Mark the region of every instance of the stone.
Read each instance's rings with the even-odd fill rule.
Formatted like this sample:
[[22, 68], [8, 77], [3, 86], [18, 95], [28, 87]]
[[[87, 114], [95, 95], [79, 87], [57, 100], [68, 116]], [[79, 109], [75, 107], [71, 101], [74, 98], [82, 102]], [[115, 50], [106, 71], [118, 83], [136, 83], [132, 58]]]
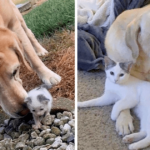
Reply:
[[40, 132], [38, 129], [36, 130], [35, 131], [39, 136]]
[[46, 144], [50, 144], [50, 145], [54, 143], [55, 139], [53, 138], [48, 139], [46, 140]]
[[0, 141], [4, 139], [4, 137], [1, 133], [0, 136]]
[[11, 134], [10, 134], [13, 140], [14, 139], [19, 137], [19, 133], [17, 132], [11, 132]]
[[45, 134], [50, 133], [51, 129], [45, 129], [47, 130], [43, 130], [39, 135], [41, 137]]
[[75, 119], [72, 119], [72, 120], [67, 123], [72, 127], [75, 127]]
[[49, 150], [46, 148], [40, 148], [40, 150]]
[[67, 146], [67, 144], [65, 143], [61, 143], [61, 146], [59, 148], [62, 150], [66, 150]]
[[50, 129], [50, 127], [45, 125], [42, 125], [41, 127], [41, 131], [42, 130]]
[[31, 135], [32, 139], [36, 139], [38, 136], [36, 132], [35, 131], [31, 133]]
[[49, 133], [46, 133], [46, 135], [45, 133], [43, 137], [45, 140], [51, 138], [51, 134]]
[[75, 147], [71, 144], [69, 144], [66, 149], [67, 150], [75, 150]]
[[5, 119], [7, 120], [4, 120], [4, 125], [7, 126], [9, 121], [9, 119]]
[[64, 132], [67, 132], [71, 130], [71, 128], [69, 124], [65, 124], [63, 128]]
[[31, 128], [31, 126], [27, 124], [23, 123], [21, 123], [18, 129], [19, 129], [20, 132], [27, 131]]
[[8, 138], [11, 139], [12, 139], [9, 135], [5, 134], [4, 135], [4, 139]]
[[23, 149], [24, 150], [32, 150], [32, 148], [26, 145], [25, 146]]
[[51, 146], [51, 148], [58, 148], [61, 144], [62, 142], [61, 137], [57, 137], [56, 139], [55, 137], [55, 141]]
[[51, 133], [52, 133], [56, 135], [60, 135], [60, 131], [61, 132], [59, 128], [53, 126], [51, 129]]
[[52, 124], [52, 120], [50, 115], [46, 115], [42, 120], [42, 124], [47, 126]]
[[24, 142], [21, 142], [17, 143], [17, 144], [15, 148], [17, 150], [23, 149], [25, 147], [25, 143]]
[[69, 119], [69, 117], [65, 116], [64, 115], [61, 119], [62, 122], [63, 120], [64, 124], [67, 123], [68, 123]]
[[72, 113], [67, 111], [64, 111], [63, 114], [63, 116], [65, 116], [69, 117], [69, 120], [72, 120], [73, 118]]
[[68, 143], [73, 142], [74, 142], [74, 135], [72, 134], [71, 133], [67, 140]]
[[23, 134], [19, 136], [19, 139], [20, 141], [25, 143], [29, 138], [29, 134], [25, 133], [27, 134]]
[[60, 118], [64, 115], [63, 114], [59, 112], [58, 114], [57, 112], [57, 118], [60, 119], [62, 119]]
[[5, 128], [4, 127], [0, 127], [0, 134], [4, 134]]
[[35, 147], [36, 146], [40, 146], [45, 144], [45, 140], [41, 137], [37, 137], [34, 142]]
[[57, 119], [57, 117], [54, 121], [54, 125], [57, 126], [59, 126], [60, 119]]
[[63, 135], [61, 139], [63, 140], [61, 141], [65, 141], [65, 143], [70, 136], [71, 136], [70, 133], [71, 132], [68, 132], [64, 135]]

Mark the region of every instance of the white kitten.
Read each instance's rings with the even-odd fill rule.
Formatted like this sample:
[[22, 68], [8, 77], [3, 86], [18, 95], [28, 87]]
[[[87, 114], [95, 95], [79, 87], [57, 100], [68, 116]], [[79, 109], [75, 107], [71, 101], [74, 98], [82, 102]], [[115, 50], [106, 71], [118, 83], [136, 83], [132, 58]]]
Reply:
[[127, 143], [131, 143], [135, 142], [137, 143], [131, 144], [129, 145], [129, 149], [134, 150], [144, 148], [150, 145], [150, 126], [149, 128], [150, 122], [150, 83], [145, 81], [140, 80], [130, 75], [129, 72], [132, 65], [132, 62], [122, 63], [116, 63], [107, 57], [105, 57], [105, 71], [107, 76], [105, 84], [105, 91], [103, 95], [101, 97], [87, 101], [83, 102], [78, 102], [78, 107], [86, 107], [99, 106], [103, 106], [113, 104], [115, 103], [112, 110], [111, 117], [112, 120], [116, 120], [122, 110], [133, 108], [134, 111], [140, 119], [141, 121], [141, 128], [140, 132], [128, 135], [123, 138], [123, 141]]
[[33, 114], [34, 122], [35, 120], [35, 125], [33, 125], [33, 128], [37, 129], [41, 127], [41, 121], [46, 115], [50, 115], [50, 113], [52, 106], [52, 101], [53, 99], [51, 95], [47, 89], [43, 86], [36, 88], [28, 92], [28, 96], [25, 100], [25, 103], [26, 101], [28, 108], [31, 110], [29, 111]]

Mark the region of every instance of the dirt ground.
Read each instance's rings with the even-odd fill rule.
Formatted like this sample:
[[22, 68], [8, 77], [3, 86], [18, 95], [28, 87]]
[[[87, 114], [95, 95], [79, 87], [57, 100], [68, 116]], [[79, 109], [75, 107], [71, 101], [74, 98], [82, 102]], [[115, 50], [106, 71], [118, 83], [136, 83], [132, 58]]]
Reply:
[[[75, 52], [74, 41], [75, 43], [74, 36], [74, 32], [71, 32], [67, 30], [65, 30], [61, 32], [57, 31], [52, 37], [46, 37], [40, 40], [39, 41], [44, 48], [49, 52], [46, 56], [42, 57], [41, 58], [45, 65], [53, 71], [60, 75], [62, 78], [62, 79], [61, 83], [53, 87], [50, 91], [53, 97], [63, 97], [68, 98], [74, 100], [74, 96], [75, 92], [74, 88], [75, 84], [75, 73], [74, 69], [75, 61]], [[28, 91], [42, 84], [41, 80], [40, 80], [35, 72], [31, 72], [26, 69], [26, 67], [22, 66], [20, 72], [20, 76], [23, 82], [23, 87]]]

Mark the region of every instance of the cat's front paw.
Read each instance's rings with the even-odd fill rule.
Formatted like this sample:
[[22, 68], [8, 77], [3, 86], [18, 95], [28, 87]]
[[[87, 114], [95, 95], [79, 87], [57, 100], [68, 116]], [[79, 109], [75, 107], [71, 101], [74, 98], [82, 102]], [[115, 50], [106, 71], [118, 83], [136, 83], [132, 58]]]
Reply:
[[129, 150], [138, 150], [142, 148], [139, 148], [138, 144], [134, 143], [135, 144], [130, 144], [129, 146]]
[[32, 128], [36, 130], [36, 129], [40, 129], [42, 125], [40, 124], [42, 123], [38, 123], [34, 125], [32, 125]]
[[130, 136], [132, 135], [127, 135], [123, 138], [122, 142], [123, 140], [123, 143], [127, 143], [125, 144], [129, 143], [133, 143], [133, 137]]
[[117, 117], [118, 117], [118, 113], [117, 113], [114, 111], [112, 111], [111, 115], [111, 119], [114, 121], [116, 121]]

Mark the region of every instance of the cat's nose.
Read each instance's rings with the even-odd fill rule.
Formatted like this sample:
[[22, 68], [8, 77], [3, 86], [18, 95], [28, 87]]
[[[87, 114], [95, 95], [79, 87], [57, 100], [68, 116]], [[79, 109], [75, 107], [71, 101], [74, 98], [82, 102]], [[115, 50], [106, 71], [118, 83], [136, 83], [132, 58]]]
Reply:
[[116, 78], [115, 83], [117, 83], [118, 79], [117, 80]]

